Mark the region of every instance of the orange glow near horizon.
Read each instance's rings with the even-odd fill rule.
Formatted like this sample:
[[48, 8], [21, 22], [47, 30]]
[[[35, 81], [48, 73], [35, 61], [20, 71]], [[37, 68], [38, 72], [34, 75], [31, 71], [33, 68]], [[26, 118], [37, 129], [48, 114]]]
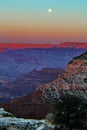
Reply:
[[[4, 2], [5, 1], [0, 1], [0, 42], [5, 42], [9, 43], [14, 42], [19, 43], [19, 41], [23, 43], [30, 43], [28, 42], [37, 43], [43, 42], [48, 43], [53, 43], [51, 42], [55, 41], [55, 43], [66, 41], [87, 41], [87, 9], [86, 4], [87, 6], [87, 1], [85, 0], [80, 0], [82, 1], [76, 0], [71, 0], [73, 1], [67, 0], [60, 0], [62, 1], [55, 0], [51, 1], [43, 0], [44, 1], [38, 0], [31, 0], [33, 1], [28, 0], [24, 1], [24, 0], [7, 0]], [[48, 12], [48, 8], [52, 8], [53, 10], [53, 12], [49, 14]]]
[[4, 26], [0, 27], [0, 34], [1, 36], [9, 38], [14, 39], [18, 38], [19, 40], [22, 36], [23, 39], [30, 39], [28, 38], [33, 39], [47, 39], [45, 40], [52, 39], [65, 39], [63, 38], [70, 39], [76, 38], [81, 39], [86, 39], [87, 33], [87, 31], [84, 31], [84, 28], [80, 28], [68, 27], [69, 28], [65, 27], [61, 28], [61, 27], [57, 29], [56, 30], [56, 26], [55, 28], [51, 28], [43, 27], [42, 28], [35, 26], [37, 27], [27, 27], [23, 26], [25, 27], [15, 26], [2, 27]]

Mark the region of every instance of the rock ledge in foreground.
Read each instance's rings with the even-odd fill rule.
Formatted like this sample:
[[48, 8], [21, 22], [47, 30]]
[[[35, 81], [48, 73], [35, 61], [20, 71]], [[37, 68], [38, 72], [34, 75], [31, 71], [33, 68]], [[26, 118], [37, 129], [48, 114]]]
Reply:
[[13, 117], [13, 115], [11, 113], [7, 112], [2, 108], [0, 108], [0, 130], [54, 130], [55, 129], [53, 125], [49, 124], [47, 124], [45, 120], [41, 120], [27, 119]]

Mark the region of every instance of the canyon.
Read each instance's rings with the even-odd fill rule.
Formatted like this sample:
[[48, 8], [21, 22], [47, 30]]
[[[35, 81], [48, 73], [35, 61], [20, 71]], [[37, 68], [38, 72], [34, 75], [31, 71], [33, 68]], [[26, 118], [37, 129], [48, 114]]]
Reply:
[[85, 52], [87, 48], [87, 43], [69, 42], [64, 42], [66, 43], [56, 44], [37, 44], [37, 46], [34, 45], [36, 44], [7, 44], [9, 43], [3, 44], [0, 43], [0, 86], [0, 102], [7, 102], [12, 99], [27, 95], [28, 94], [29, 95], [39, 86], [43, 84], [51, 82], [56, 79], [61, 72], [66, 68], [67, 63], [69, 63], [73, 57], [77, 56]]
[[34, 92], [31, 95], [22, 97], [23, 98], [18, 98], [10, 101], [9, 103], [1, 104], [0, 107], [2, 107], [11, 112], [17, 116], [19, 117], [32, 118], [41, 119], [45, 117], [48, 112], [53, 112], [54, 110], [54, 106], [57, 100], [59, 100], [61, 94], [63, 97], [63, 94], [67, 93], [71, 95], [75, 95], [80, 97], [87, 101], [87, 52], [84, 53], [78, 56], [73, 58], [67, 65], [64, 71], [59, 75], [57, 79], [47, 84], [42, 85], [38, 86]]

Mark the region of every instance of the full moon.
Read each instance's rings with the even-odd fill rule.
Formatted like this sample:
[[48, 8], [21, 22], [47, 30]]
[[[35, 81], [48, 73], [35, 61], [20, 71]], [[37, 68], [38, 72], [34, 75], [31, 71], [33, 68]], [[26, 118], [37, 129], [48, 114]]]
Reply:
[[49, 13], [52, 13], [53, 11], [50, 7], [48, 10]]

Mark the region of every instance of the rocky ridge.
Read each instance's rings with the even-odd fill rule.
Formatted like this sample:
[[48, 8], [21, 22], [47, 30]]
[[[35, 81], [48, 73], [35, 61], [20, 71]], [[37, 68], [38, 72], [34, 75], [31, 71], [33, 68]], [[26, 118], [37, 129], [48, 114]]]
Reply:
[[[81, 97], [86, 99], [87, 101], [87, 52], [85, 52], [85, 53], [79, 56], [72, 59], [72, 60], [67, 66], [65, 70], [62, 74], [60, 74], [56, 80], [49, 84], [43, 85], [37, 88], [37, 90], [33, 94], [31, 99], [33, 102], [42, 103], [55, 103], [57, 99], [58, 100], [60, 95], [64, 93], [68, 93], [81, 96]], [[34, 96], [37, 95], [36, 97]]]
[[28, 95], [32, 93], [36, 88], [36, 87], [42, 85], [40, 84], [45, 84], [51, 82], [55, 79], [56, 79], [58, 75], [62, 72], [62, 70], [57, 68], [42, 68], [41, 70], [37, 70], [35, 69], [32, 71], [28, 73], [24, 74], [23, 74], [16, 79], [15, 81], [11, 82], [7, 82], [4, 80], [0, 80], [0, 103], [5, 102], [7, 102], [11, 100], [12, 99], [24, 96], [28, 94]]
[[22, 96], [29, 94], [31, 94], [37, 87], [38, 86], [43, 85], [41, 84], [45, 84], [51, 82], [56, 79], [59, 74], [62, 73], [62, 70], [57, 68], [42, 68], [41, 70], [37, 70], [35, 69], [32, 71], [28, 73], [22, 75], [17, 78], [17, 80], [13, 81], [11, 85], [10, 83], [11, 88], [10, 86], [11, 89], [10, 90], [11, 96], [12, 94], [15, 98], [15, 95]]
[[66, 42], [62, 43], [58, 45], [55, 46], [58, 48], [87, 48], [87, 43], [85, 42]]

